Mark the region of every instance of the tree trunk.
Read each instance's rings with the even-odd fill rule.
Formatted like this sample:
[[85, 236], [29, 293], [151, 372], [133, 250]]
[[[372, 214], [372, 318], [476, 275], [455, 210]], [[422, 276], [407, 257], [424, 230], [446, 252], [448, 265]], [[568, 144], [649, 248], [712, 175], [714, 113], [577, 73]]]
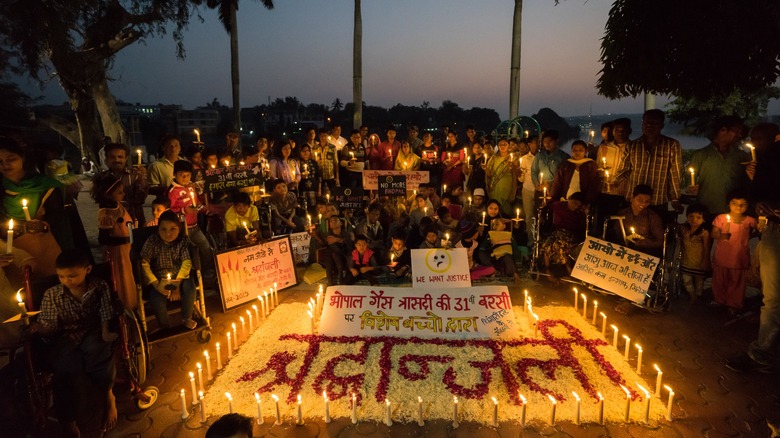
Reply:
[[79, 130], [79, 138], [76, 144], [80, 149], [83, 157], [87, 157], [99, 165], [98, 151], [102, 145], [103, 136], [102, 131], [98, 117], [97, 108], [93, 99], [85, 94], [69, 92], [70, 98], [70, 103], [75, 115]]
[[100, 82], [92, 85], [92, 97], [94, 100], [103, 129], [104, 136], [110, 137], [113, 142], [127, 144], [127, 136], [121, 122], [121, 118], [117, 107], [115, 98], [108, 87], [106, 79], [104, 79]]
[[362, 124], [362, 23], [361, 0], [355, 0], [354, 13], [353, 55], [353, 104], [354, 108], [353, 119], [353, 129], [358, 129]]
[[512, 38], [510, 76], [510, 91], [509, 114], [509, 119], [511, 120], [519, 116], [520, 69], [521, 63], [521, 40], [522, 18], [522, 6], [523, 0], [515, 0], [513, 20]]
[[241, 122], [239, 88], [239, 55], [237, 29], [237, 16], [236, 12], [237, 6], [237, 0], [230, 2], [230, 43], [231, 69], [233, 116], [233, 129], [240, 134]]

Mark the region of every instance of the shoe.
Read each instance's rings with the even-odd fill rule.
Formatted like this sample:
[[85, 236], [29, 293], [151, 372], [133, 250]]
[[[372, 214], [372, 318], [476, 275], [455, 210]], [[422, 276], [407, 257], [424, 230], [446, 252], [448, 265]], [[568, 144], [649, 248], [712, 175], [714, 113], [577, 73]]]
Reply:
[[744, 374], [748, 373], [757, 372], [767, 374], [773, 373], [771, 365], [758, 362], [754, 360], [747, 354], [743, 353], [743, 354], [725, 360], [725, 367], [735, 372]]
[[183, 320], [183, 324], [187, 329], [192, 330], [196, 328], [197, 327], [197, 323], [193, 319], [189, 318]]

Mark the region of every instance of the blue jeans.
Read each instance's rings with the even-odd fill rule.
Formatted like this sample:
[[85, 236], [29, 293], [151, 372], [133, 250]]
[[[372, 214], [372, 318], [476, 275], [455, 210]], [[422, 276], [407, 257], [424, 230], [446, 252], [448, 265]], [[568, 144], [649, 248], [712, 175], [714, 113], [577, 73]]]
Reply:
[[[149, 301], [156, 318], [161, 329], [170, 327], [170, 323], [167, 310], [167, 303], [168, 299], [162, 294], [157, 291], [151, 284], [146, 286], [149, 296]], [[185, 279], [180, 282], [182, 319], [183, 320], [192, 318], [193, 310], [195, 299], [195, 290], [194, 283], [189, 279]]]
[[760, 265], [760, 276], [762, 284], [763, 300], [760, 317], [760, 322], [758, 338], [750, 344], [748, 355], [757, 362], [765, 364], [770, 364], [776, 353], [776, 346], [780, 329], [780, 224], [769, 222], [767, 228], [762, 234], [758, 250]]

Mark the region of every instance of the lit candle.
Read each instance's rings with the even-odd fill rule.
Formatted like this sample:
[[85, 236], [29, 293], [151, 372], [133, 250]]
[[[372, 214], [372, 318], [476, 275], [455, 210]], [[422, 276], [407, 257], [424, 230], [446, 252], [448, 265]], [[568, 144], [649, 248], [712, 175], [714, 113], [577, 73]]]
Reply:
[[391, 413], [391, 404], [389, 400], [385, 399], [386, 408], [385, 411], [385, 424], [388, 426], [392, 426]]
[[357, 407], [357, 403], [356, 394], [352, 392], [352, 396], [351, 400], [352, 404], [351, 419], [352, 424], [357, 424], [357, 410], [356, 412]]
[[219, 371], [222, 367], [221, 352], [221, 347], [219, 342], [217, 342], [215, 348], [216, 348], [216, 352], [217, 368]]
[[636, 234], [635, 233], [635, 229], [634, 227], [630, 227], [631, 236], [632, 235]]
[[261, 399], [260, 394], [256, 392], [255, 391], [254, 396], [256, 400], [257, 415], [256, 422], [259, 425], [263, 425], [264, 421], [262, 414], [262, 410]]
[[232, 341], [230, 332], [228, 332], [226, 336], [227, 338], [227, 354], [228, 359], [232, 357]]
[[229, 160], [225, 160], [224, 162], [226, 167], [228, 167], [230, 164]]
[[594, 300], [593, 307], [592, 322], [590, 322], [594, 325], [596, 324], [596, 320], [598, 311], [598, 301]]
[[547, 189], [546, 185], [543, 189], [543, 197], [546, 201], [547, 197]]
[[492, 396], [492, 400], [494, 404], [493, 415], [493, 422], [492, 426], [497, 428], [499, 426], [498, 421], [498, 402], [496, 398]]
[[9, 222], [7, 234], [7, 247], [6, 254], [12, 254], [13, 250], [13, 232], [14, 234], [13, 228], [14, 222], [13, 224], [13, 219], [10, 219]]
[[[528, 301], [528, 290], [526, 289], [524, 289], [524, 303], [527, 303]], [[526, 306], [523, 307], [524, 313], [527, 309]]]
[[277, 425], [281, 425], [282, 423], [280, 413], [279, 401], [279, 397], [272, 393], [272, 397], [275, 403], [276, 422], [273, 424]]
[[662, 380], [663, 372], [662, 372], [657, 364], [654, 364], [653, 366], [657, 372], [656, 382], [655, 393], [660, 399], [661, 396]]
[[312, 226], [312, 222], [311, 215], [309, 214], [307, 214], [307, 225], [310, 229]]
[[519, 397], [521, 401], [520, 427], [525, 427], [526, 418], [527, 402], [526, 398], [521, 394], [519, 394]]
[[279, 306], [278, 291], [278, 289], [277, 282], [274, 282], [273, 285], [273, 290], [274, 306], [277, 307]]
[[573, 391], [572, 392], [572, 393], [575, 399], [576, 404], [575, 413], [575, 423], [576, 425], [580, 425], [581, 409], [581, 400], [577, 393]]
[[624, 341], [625, 339], [624, 354], [624, 358], [627, 362], [629, 358], [630, 338], [628, 335], [623, 335]]
[[310, 318], [310, 324], [311, 334], [315, 334], [315, 323], [312, 311], [307, 311], [308, 314]]
[[303, 425], [302, 412], [302, 399], [300, 394], [298, 394], [297, 397], [297, 420], [296, 424], [299, 425]]
[[212, 369], [211, 364], [210, 356], [208, 350], [204, 350], [203, 354], [204, 354], [206, 366], [207, 374], [207, 378], [209, 381], [213, 379]]
[[192, 403], [193, 405], [198, 403], [197, 396], [197, 392], [194, 374], [193, 372], [189, 372], [189, 373], [191, 388]]
[[266, 315], [267, 317], [270, 312], [270, 307], [271, 303], [268, 297], [268, 293], [267, 291], [263, 291], [263, 301], [265, 301], [266, 309]]
[[470, 207], [472, 204], [472, 198], [470, 195], [468, 198], [468, 206]]
[[[330, 194], [328, 194], [330, 193], [326, 194], [326, 197], [327, 203], [330, 203]], [[320, 221], [321, 219], [321, 213], [320, 215]]]
[[534, 319], [534, 335], [535, 337], [538, 336], [538, 332], [539, 318], [537, 314], [533, 313], [532, 314], [532, 315]]
[[576, 312], [578, 309], [578, 303], [579, 293], [576, 287], [573, 288], [574, 300], [574, 306]]
[[445, 248], [449, 246], [449, 241], [450, 237], [449, 233], [445, 233]]
[[635, 348], [636, 347], [638, 351], [637, 362], [636, 373], [641, 376], [642, 365], [643, 351], [642, 347], [638, 344], [635, 344]]
[[192, 204], [193, 207], [197, 207], [197, 200], [194, 192], [191, 188], [189, 191]]
[[206, 423], [205, 408], [203, 391], [199, 391], [198, 395], [200, 406], [200, 419], [202, 423]]
[[446, 193], [447, 189], [447, 185], [445, 184], [443, 184], [443, 188], [442, 193]]
[[618, 328], [614, 325], [610, 325], [610, 326], [613, 330], [613, 347], [617, 349], [618, 335]]
[[626, 395], [626, 399], [625, 410], [624, 421], [627, 422], [629, 421], [630, 414], [631, 396], [630, 392], [627, 388], [622, 385], [619, 386], [625, 391]]
[[[258, 308], [256, 304], [252, 304], [252, 308], [254, 312], [254, 317], [257, 321], [259, 326], [260, 321], [259, 312]], [[258, 297], [259, 299], [259, 296]]]
[[180, 419], [185, 420], [189, 417], [189, 413], [187, 409], [186, 400], [185, 390], [181, 388], [180, 393], [181, 408], [181, 412]]
[[675, 394], [671, 387], [667, 386], [669, 385], [664, 385], [664, 387], [669, 393], [669, 395], [667, 405], [667, 415], [666, 417], [668, 421], [672, 421], [672, 413], [674, 394]]
[[595, 135], [595, 133], [592, 129], [589, 134], [589, 143], [592, 143], [594, 139]]
[[600, 393], [597, 393], [598, 399], [599, 399], [597, 408], [598, 410], [598, 423], [602, 425], [604, 424], [604, 398]]
[[25, 220], [30, 222], [31, 218], [27, 204], [29, 204], [28, 203], [27, 199], [22, 199], [23, 213], [24, 211]]
[[240, 321], [241, 325], [242, 336], [241, 337], [242, 339], [246, 339], [247, 337], [246, 327], [245, 318], [244, 320], [243, 316], [239, 316]]
[[693, 167], [690, 167], [689, 170], [691, 177], [691, 187], [695, 186], [695, 172]]
[[486, 216], [486, 212], [484, 210], [482, 213], [482, 225], [485, 225]]
[[[424, 216], [427, 216], [427, 212], [428, 208], [426, 207], [424, 207]], [[484, 212], [483, 215], [484, 217]]]
[[423, 403], [422, 398], [418, 396], [418, 426], [424, 426], [423, 411]]
[[394, 260], [395, 254], [391, 254], [390, 263], [392, 266], [394, 262]]
[[586, 294], [581, 294], [581, 295], [583, 299], [583, 309], [582, 314], [583, 318], [586, 318], [587, 308], [587, 297], [584, 295]]
[[745, 146], [749, 148], [751, 153], [751, 160], [752, 162], [756, 162], [756, 155], [755, 148], [752, 144], [748, 143], [746, 143]]
[[228, 409], [230, 414], [234, 413], [233, 412], [233, 407], [232, 403], [233, 399], [230, 393], [229, 392], [225, 392], [225, 397], [227, 398], [228, 404]]
[[28, 315], [27, 312], [26, 305], [24, 301], [22, 293], [23, 289], [24, 288], [20, 288], [16, 293], [16, 297], [20, 311], [20, 318], [25, 321], [25, 325], [26, 324]]
[[518, 207], [516, 210], [516, 219], [520, 220], [520, 210]]
[[551, 407], [550, 424], [553, 425], [555, 424], [556, 408], [557, 402], [555, 398], [551, 395], [549, 394], [547, 395], [551, 403]]
[[510, 153], [510, 162], [513, 161], [514, 161], [514, 157], [513, 153]]
[[203, 382], [203, 370], [201, 364], [198, 362], [196, 365], [198, 372], [198, 386], [200, 391], [204, 391], [205, 389]]
[[167, 274], [166, 278], [169, 282], [171, 279], [171, 273], [170, 272], [168, 273]]
[[644, 394], [645, 413], [644, 420], [645, 423], [649, 423], [650, 400], [650, 395], [649, 391], [640, 384], [637, 382], [637, 386]]
[[136, 150], [138, 162], [138, 166], [141, 166], [142, 164], [142, 153], [141, 149], [138, 149]]
[[246, 221], [242, 221], [243, 228], [244, 228], [248, 236], [249, 233], [250, 235], [250, 231], [248, 227], [248, 223]]
[[231, 323], [233, 336], [233, 352], [237, 351], [238, 346], [239, 342], [239, 339], [237, 335], [237, 327], [235, 323]]
[[329, 399], [326, 391], [323, 391], [324, 407], [325, 413], [324, 420], [326, 424], [331, 422], [329, 403]]
[[251, 312], [247, 309], [246, 312], [249, 322], [249, 333], [251, 333], [254, 331], [254, 327], [253, 316]]
[[459, 424], [458, 419], [458, 399], [456, 395], [454, 398], [453, 396], [453, 428], [458, 428]]
[[526, 130], [524, 132], [526, 138], [530, 137], [529, 136], [529, 132], [530, 131]]
[[355, 159], [354, 152], [350, 152], [351, 159], [353, 160]]
[[201, 142], [200, 135], [200, 133], [198, 129], [194, 129], [193, 131], [196, 136], [196, 142], [199, 143]]
[[730, 232], [731, 218], [729, 214], [726, 215], [727, 223], [726, 233]]
[[606, 326], [607, 318], [605, 314], [606, 313], [600, 312], [599, 313], [602, 318], [602, 328], [601, 333], [602, 337], [604, 337], [606, 332]]
[[606, 161], [606, 157], [602, 157], [602, 168], [606, 169], [607, 165]]

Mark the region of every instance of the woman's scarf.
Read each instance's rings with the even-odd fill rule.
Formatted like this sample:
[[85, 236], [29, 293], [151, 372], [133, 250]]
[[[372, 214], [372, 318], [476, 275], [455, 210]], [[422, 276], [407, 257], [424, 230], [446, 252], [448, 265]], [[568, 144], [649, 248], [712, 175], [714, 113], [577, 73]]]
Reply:
[[18, 184], [6, 178], [1, 179], [5, 193], [3, 200], [3, 212], [8, 217], [17, 220], [25, 220], [25, 216], [21, 200], [26, 199], [30, 217], [35, 218], [38, 211], [42, 204], [44, 197], [48, 191], [54, 188], [62, 187], [61, 183], [55, 179], [42, 174], [23, 178]]

